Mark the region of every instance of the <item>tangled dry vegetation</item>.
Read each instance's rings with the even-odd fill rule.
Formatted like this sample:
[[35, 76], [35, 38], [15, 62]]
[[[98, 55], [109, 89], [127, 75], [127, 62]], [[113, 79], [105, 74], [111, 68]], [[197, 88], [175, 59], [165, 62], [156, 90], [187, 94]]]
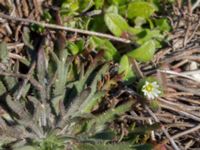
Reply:
[[[149, 102], [139, 95], [136, 90], [135, 81], [130, 85], [125, 85], [120, 80], [120, 75], [116, 74], [115, 67], [118, 65], [110, 61], [107, 72], [102, 61], [102, 52], [96, 53], [92, 53], [90, 47], [85, 46], [85, 51], [79, 56], [75, 56], [65, 57], [65, 52], [60, 52], [65, 46], [65, 41], [69, 41], [73, 42], [83, 38], [87, 38], [91, 33], [80, 34], [76, 32], [70, 32], [63, 29], [57, 31], [57, 27], [62, 24], [57, 8], [52, 6], [51, 1], [27, 0], [14, 0], [13, 4], [11, 0], [0, 0], [0, 40], [8, 44], [1, 44], [0, 51], [0, 76], [1, 82], [0, 89], [0, 140], [3, 140], [5, 132], [9, 131], [13, 138], [18, 140], [27, 139], [16, 135], [20, 130], [7, 130], [13, 125], [18, 124], [25, 124], [26, 128], [21, 131], [29, 133], [28, 127], [34, 131], [34, 129], [19, 119], [22, 112], [21, 107], [15, 108], [12, 105], [17, 105], [17, 101], [28, 101], [32, 103], [25, 107], [37, 106], [41, 108], [52, 107], [53, 104], [47, 104], [49, 99], [55, 99], [56, 94], [60, 96], [59, 99], [65, 98], [62, 94], [64, 90], [73, 86], [78, 86], [80, 97], [84, 97], [85, 92], [92, 91], [87, 88], [83, 88], [92, 86], [96, 91], [103, 91], [103, 100], [94, 106], [88, 106], [84, 103], [81, 108], [87, 107], [89, 111], [94, 115], [100, 114], [106, 110], [116, 108], [107, 120], [112, 120], [108, 127], [116, 130], [116, 134], [109, 143], [122, 143], [129, 139], [134, 140], [133, 144], [152, 144], [155, 150], [175, 149], [185, 150], [200, 149], [200, 41], [200, 8], [196, 3], [184, 2], [178, 0], [174, 2], [172, 7], [166, 5], [163, 15], [169, 19], [173, 29], [168, 36], [170, 40], [165, 46], [157, 51], [152, 61], [144, 63], [140, 63], [133, 61], [133, 69], [139, 78], [146, 76], [156, 76], [162, 86], [164, 94], [158, 100], [155, 107], [149, 105]], [[51, 7], [56, 18], [55, 27], [43, 26], [47, 30], [41, 34], [34, 32], [29, 37], [30, 27], [31, 21], [36, 21], [42, 24], [42, 18], [43, 8]], [[68, 63], [75, 64], [79, 70], [75, 73], [61, 69], [61, 74], [65, 74], [65, 71], [71, 73], [67, 80], [65, 85], [56, 80], [56, 74], [61, 78], [55, 70], [55, 66], [50, 63], [51, 56], [54, 59], [66, 59]], [[56, 104], [53, 112], [62, 114], [57, 118], [49, 115], [50, 127], [54, 128], [62, 117], [63, 111], [69, 111], [69, 109], [62, 109], [66, 104]], [[129, 49], [129, 40], [122, 38], [116, 38], [110, 35], [110, 39], [114, 40], [115, 45], [119, 42], [123, 48]], [[74, 132], [72, 135], [76, 135], [80, 132], [94, 134], [88, 126], [74, 131], [67, 131], [67, 134]], [[89, 77], [90, 73], [96, 80], [93, 80], [88, 83], [73, 83], [77, 77], [82, 81], [86, 80], [85, 76]], [[44, 72], [47, 62], [50, 67], [47, 78]], [[11, 122], [5, 120], [12, 112], [15, 116]], [[69, 148], [74, 143], [81, 143], [79, 138], [68, 144]], [[80, 111], [73, 107], [70, 114]], [[11, 141], [5, 149], [13, 148]], [[45, 86], [47, 93], [40, 92]], [[58, 60], [58, 65], [67, 65]], [[127, 103], [133, 107], [128, 111]], [[51, 51], [57, 46], [58, 52]], [[29, 108], [30, 112], [34, 112], [35, 108]], [[96, 64], [97, 67], [91, 67], [91, 64]], [[94, 72], [100, 75], [97, 79]], [[88, 68], [93, 68], [93, 70], [87, 72]], [[35, 104], [38, 98], [40, 103]], [[124, 105], [124, 111], [120, 110]], [[62, 112], [56, 112], [59, 108]], [[114, 115], [120, 116], [114, 119]], [[98, 126], [92, 126], [92, 127], [103, 128]], [[6, 46], [8, 51], [5, 53]], [[9, 16], [3, 15], [8, 13]], [[55, 121], [56, 125], [51, 122]], [[104, 70], [100, 69], [104, 66]], [[82, 120], [86, 118], [82, 116]], [[73, 127], [69, 129], [75, 130]], [[0, 142], [0, 146], [4, 144]], [[100, 119], [105, 116], [102, 115]]]

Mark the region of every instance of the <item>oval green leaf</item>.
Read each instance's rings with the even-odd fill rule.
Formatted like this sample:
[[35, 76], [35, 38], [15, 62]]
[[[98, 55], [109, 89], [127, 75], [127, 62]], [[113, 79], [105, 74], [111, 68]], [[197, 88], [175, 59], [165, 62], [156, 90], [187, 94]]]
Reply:
[[129, 62], [128, 56], [127, 55], [123, 55], [121, 58], [120, 63], [118, 64], [120, 64], [119, 68], [118, 73], [123, 73], [123, 77], [122, 79], [126, 82], [130, 84], [131, 84], [135, 76], [134, 71], [133, 73], [132, 67]]
[[156, 10], [154, 6], [151, 3], [138, 1], [135, 1], [131, 3], [128, 6], [128, 18], [131, 19], [137, 17], [149, 18], [154, 12]]
[[155, 42], [152, 40], [145, 42], [142, 46], [132, 51], [127, 54], [128, 56], [132, 57], [141, 62], [146, 62], [150, 61], [153, 57], [156, 50]]
[[105, 14], [104, 18], [106, 25], [111, 32], [116, 36], [118, 36], [118, 37], [122, 35], [122, 33], [127, 31], [129, 27], [128, 23], [126, 21], [123, 17], [118, 14], [114, 13], [108, 13], [106, 14]]

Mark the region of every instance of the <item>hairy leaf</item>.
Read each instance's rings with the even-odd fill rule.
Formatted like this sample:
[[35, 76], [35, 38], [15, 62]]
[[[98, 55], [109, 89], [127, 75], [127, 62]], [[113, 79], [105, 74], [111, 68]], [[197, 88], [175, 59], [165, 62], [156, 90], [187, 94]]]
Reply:
[[8, 58], [8, 53], [7, 44], [4, 42], [0, 42], [0, 61], [3, 62], [7, 62]]

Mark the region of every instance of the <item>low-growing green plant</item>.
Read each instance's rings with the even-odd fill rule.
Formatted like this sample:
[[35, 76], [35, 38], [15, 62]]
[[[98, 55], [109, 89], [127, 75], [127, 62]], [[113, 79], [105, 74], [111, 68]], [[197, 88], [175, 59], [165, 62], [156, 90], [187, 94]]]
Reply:
[[[140, 62], [147, 62], [152, 60], [155, 53], [163, 44], [166, 40], [166, 35], [171, 29], [169, 22], [167, 18], [161, 18], [156, 16], [156, 12], [157, 13], [161, 12], [162, 8], [162, 4], [164, 5], [171, 2], [168, 1], [162, 2], [159, 0], [111, 0], [107, 1], [97, 0], [72, 1], [68, 0], [64, 0], [61, 4], [61, 15], [64, 20], [71, 20], [63, 23], [67, 26], [74, 27], [83, 29], [106, 33], [110, 32], [114, 35], [118, 37], [127, 38], [131, 40], [134, 45], [129, 47], [127, 50], [121, 48], [117, 45], [113, 45], [109, 40], [95, 37], [90, 37], [89, 40], [85, 39], [85, 43], [89, 43], [93, 50], [95, 51], [104, 50], [104, 57], [106, 61], [113, 60], [123, 66], [131, 63], [130, 59], [135, 59]], [[124, 72], [123, 76], [123, 80], [127, 83], [132, 83], [133, 79], [135, 76], [134, 71], [129, 67], [119, 68], [119, 73]], [[83, 50], [78, 49], [75, 43], [70, 43], [69, 46], [72, 54], [75, 55], [81, 52]], [[128, 61], [123, 61], [126, 59]]]
[[[2, 149], [25, 150], [57, 150], [70, 149], [84, 150], [95, 149], [99, 150], [110, 149], [122, 149], [126, 150], [133, 149], [151, 149], [153, 146], [146, 144], [138, 144], [140, 136], [146, 134], [146, 131], [158, 128], [158, 124], [141, 128], [129, 129], [130, 133], [118, 143], [116, 139], [119, 135], [114, 131], [109, 129], [108, 123], [112, 122], [119, 116], [130, 110], [134, 101], [120, 102], [112, 108], [106, 107], [103, 111], [98, 109], [107, 95], [111, 84], [116, 81], [112, 80], [104, 81], [105, 74], [109, 72], [110, 67], [109, 61], [119, 62], [118, 73], [122, 75], [125, 84], [131, 84], [135, 79], [135, 73], [132, 68], [132, 59], [141, 63], [151, 61], [156, 51], [161, 48], [166, 39], [166, 35], [171, 29], [167, 19], [156, 16], [156, 14], [162, 7], [159, 0], [84, 0], [80, 1], [76, 0], [62, 0], [60, 6], [60, 14], [65, 26], [72, 27], [99, 32], [112, 34], [117, 37], [126, 38], [132, 41], [128, 46], [120, 43], [112, 42], [110, 40], [92, 36], [85, 37], [81, 36], [75, 40], [69, 41], [65, 41], [57, 45], [60, 49], [45, 49], [41, 46], [36, 53], [32, 40], [29, 35], [30, 31], [26, 28], [22, 37], [27, 49], [27, 57], [19, 59], [16, 64], [9, 63], [8, 51], [5, 43], [0, 43], [0, 61], [4, 64], [6, 69], [0, 71], [0, 95], [2, 105], [7, 112], [0, 118], [0, 146]], [[138, 92], [145, 98], [152, 99], [152, 106], [157, 110], [157, 104], [155, 100], [162, 92], [157, 81], [152, 81], [149, 77], [139, 81]], [[45, 10], [42, 17], [46, 22], [55, 22], [53, 16], [49, 10]], [[37, 25], [31, 25], [31, 31], [40, 34], [45, 34], [45, 28]], [[21, 64], [30, 69], [27, 75], [18, 73]], [[81, 61], [92, 57], [91, 61]], [[84, 58], [86, 52], [88, 55]], [[89, 53], [92, 53], [90, 57]], [[100, 57], [102, 53], [103, 57]], [[96, 113], [93, 113], [95, 109]]]
[[[100, 86], [105, 74], [108, 73], [109, 67], [109, 63], [103, 63], [100, 56], [93, 59], [91, 64], [82, 62], [78, 68], [74, 57], [70, 57], [66, 49], [60, 50], [60, 56], [50, 49], [49, 54], [44, 48], [40, 48], [36, 54], [34, 51], [29, 59], [31, 66], [28, 75], [21, 74], [17, 73], [12, 70], [13, 65], [11, 64], [7, 66], [6, 70], [1, 70], [0, 74], [1, 74], [0, 86], [2, 107], [7, 111], [0, 117], [0, 143], [1, 149], [26, 150], [56, 150], [73, 149], [82, 150], [95, 149], [99, 150], [106, 149], [124, 149], [128, 150], [140, 146], [126, 141], [119, 143], [113, 141], [118, 135], [114, 130], [110, 130], [108, 124], [119, 116], [130, 110], [134, 101], [123, 102], [123, 103], [115, 107], [106, 109], [95, 114], [92, 113], [104, 99], [107, 93], [108, 87], [114, 81], [108, 80], [106, 81]], [[6, 51], [6, 43], [1, 44], [1, 50]], [[16, 78], [23, 78], [23, 84]], [[3, 61], [9, 60], [7, 54]], [[145, 145], [150, 149], [151, 145]], [[37, 57], [33, 57], [35, 53]]]

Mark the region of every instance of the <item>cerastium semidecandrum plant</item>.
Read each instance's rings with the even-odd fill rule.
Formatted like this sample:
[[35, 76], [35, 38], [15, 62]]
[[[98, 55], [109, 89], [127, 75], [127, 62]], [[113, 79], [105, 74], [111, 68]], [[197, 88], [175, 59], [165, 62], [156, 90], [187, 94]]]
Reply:
[[[106, 93], [104, 90], [104, 84], [100, 89], [97, 84], [102, 80], [104, 75], [109, 69], [109, 64], [103, 63], [96, 58], [89, 64], [82, 63], [79, 66], [74, 63], [74, 57], [69, 56], [66, 49], [61, 50], [58, 54], [51, 50], [48, 55], [43, 46], [40, 46], [35, 57], [31, 57], [30, 65], [30, 69], [27, 75], [15, 72], [11, 64], [7, 70], [1, 70], [1, 89], [5, 90], [1, 94], [1, 105], [7, 111], [0, 117], [0, 145], [2, 149], [27, 150], [42, 150], [87, 149], [131, 149], [130, 145], [125, 143], [117, 144], [112, 144], [108, 141], [112, 140], [113, 136], [107, 136], [106, 127], [107, 123], [113, 120], [117, 116], [131, 109], [132, 101], [124, 103], [116, 107], [95, 115], [91, 113], [96, 106], [102, 101]], [[22, 78], [22, 80], [18, 80], [17, 78]]]

